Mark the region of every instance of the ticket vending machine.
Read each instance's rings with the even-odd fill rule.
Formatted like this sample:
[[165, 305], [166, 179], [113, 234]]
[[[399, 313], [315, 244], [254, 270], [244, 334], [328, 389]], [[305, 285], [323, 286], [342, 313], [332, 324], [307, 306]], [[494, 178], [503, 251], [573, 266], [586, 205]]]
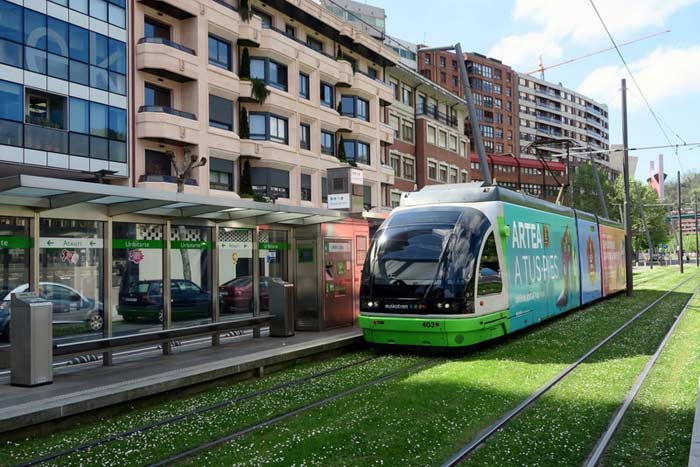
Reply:
[[359, 312], [359, 296], [361, 273], [369, 242], [369, 230], [367, 221], [360, 219], [347, 219], [341, 222], [295, 228], [294, 270], [296, 323], [297, 331], [316, 331], [345, 326], [350, 326], [355, 323]]

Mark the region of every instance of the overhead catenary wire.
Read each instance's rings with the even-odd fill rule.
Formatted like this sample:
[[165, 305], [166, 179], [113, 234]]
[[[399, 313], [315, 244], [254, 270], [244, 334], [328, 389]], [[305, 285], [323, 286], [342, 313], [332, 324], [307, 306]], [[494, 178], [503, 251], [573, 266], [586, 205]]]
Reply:
[[[676, 144], [647, 146], [637, 147], [632, 147], [628, 148], [628, 151], [639, 151], [674, 148], [673, 149], [683, 148], [689, 151], [695, 149], [700, 146], [700, 142], [695, 142], [693, 143]], [[620, 148], [618, 149], [610, 149], [590, 150], [571, 152], [570, 155], [604, 154], [608, 153], [623, 152], [625, 148]]]
[[[678, 161], [681, 171], [683, 171], [682, 163], [677, 151], [678, 147], [672, 145], [672, 142], [663, 126], [660, 118], [651, 106], [647, 98], [622, 53], [619, 47], [613, 37], [593, 0], [589, 0], [589, 1], [602, 25], [621, 60], [643, 100], [645, 104], [665, 138], [671, 146], [675, 148], [674, 152]], [[673, 129], [672, 132], [682, 141], [683, 141]]]

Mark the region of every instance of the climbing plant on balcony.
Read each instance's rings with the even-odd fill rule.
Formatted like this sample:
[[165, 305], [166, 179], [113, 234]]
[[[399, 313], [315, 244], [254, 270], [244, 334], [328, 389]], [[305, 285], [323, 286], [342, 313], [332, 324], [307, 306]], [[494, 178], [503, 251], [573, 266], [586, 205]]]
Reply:
[[240, 181], [240, 193], [239, 193], [242, 198], [253, 198], [254, 196], [252, 185], [252, 179], [250, 163], [247, 159], [244, 163]]
[[338, 148], [337, 157], [339, 161], [344, 163], [348, 163], [347, 157], [344, 144], [344, 138], [341, 136], [338, 143], [339, 147]]
[[254, 77], [251, 81], [252, 84], [251, 97], [256, 100], [259, 104], [263, 104], [269, 95], [270, 93], [264, 81]]
[[239, 75], [241, 79], [246, 80], [250, 80], [250, 57], [249, 52], [247, 47], [243, 49], [241, 57], [241, 62], [240, 71]]
[[243, 21], [247, 22], [251, 19], [253, 15], [253, 11], [250, 7], [249, 0], [240, 0], [239, 9], [239, 13]]
[[242, 139], [248, 139], [250, 135], [248, 115], [246, 108], [242, 107], [240, 113], [239, 136]]

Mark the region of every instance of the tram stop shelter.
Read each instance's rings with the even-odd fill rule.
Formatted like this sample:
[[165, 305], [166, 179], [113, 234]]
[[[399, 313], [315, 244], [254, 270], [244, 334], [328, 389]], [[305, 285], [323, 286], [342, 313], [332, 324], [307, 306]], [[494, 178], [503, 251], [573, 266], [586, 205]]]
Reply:
[[357, 316], [360, 274], [369, 243], [368, 222], [334, 210], [256, 202], [249, 200], [170, 192], [25, 175], [0, 178], [0, 369], [9, 363], [10, 296], [14, 292], [37, 291], [53, 304], [53, 356], [103, 352], [105, 364], [111, 364], [111, 350], [118, 345], [131, 346], [159, 342], [167, 354], [172, 340], [211, 334], [213, 345], [218, 344], [220, 335], [233, 329], [252, 328], [257, 335], [270, 316], [269, 282], [275, 278], [294, 284], [296, 330], [320, 331], [354, 324]]

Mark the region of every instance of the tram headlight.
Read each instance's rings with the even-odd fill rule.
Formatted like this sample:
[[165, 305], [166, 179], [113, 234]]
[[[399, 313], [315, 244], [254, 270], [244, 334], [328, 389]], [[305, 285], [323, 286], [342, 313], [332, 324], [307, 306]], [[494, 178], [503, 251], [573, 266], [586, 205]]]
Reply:
[[443, 308], [443, 304], [442, 303], [438, 303], [437, 306], [438, 309], [442, 309]]
[[367, 306], [368, 308], [372, 308], [374, 305], [375, 304], [371, 301], [369, 301], [368, 303], [367, 301]]
[[450, 308], [450, 304], [449, 303], [445, 303], [444, 306], [445, 309], [449, 309]]

